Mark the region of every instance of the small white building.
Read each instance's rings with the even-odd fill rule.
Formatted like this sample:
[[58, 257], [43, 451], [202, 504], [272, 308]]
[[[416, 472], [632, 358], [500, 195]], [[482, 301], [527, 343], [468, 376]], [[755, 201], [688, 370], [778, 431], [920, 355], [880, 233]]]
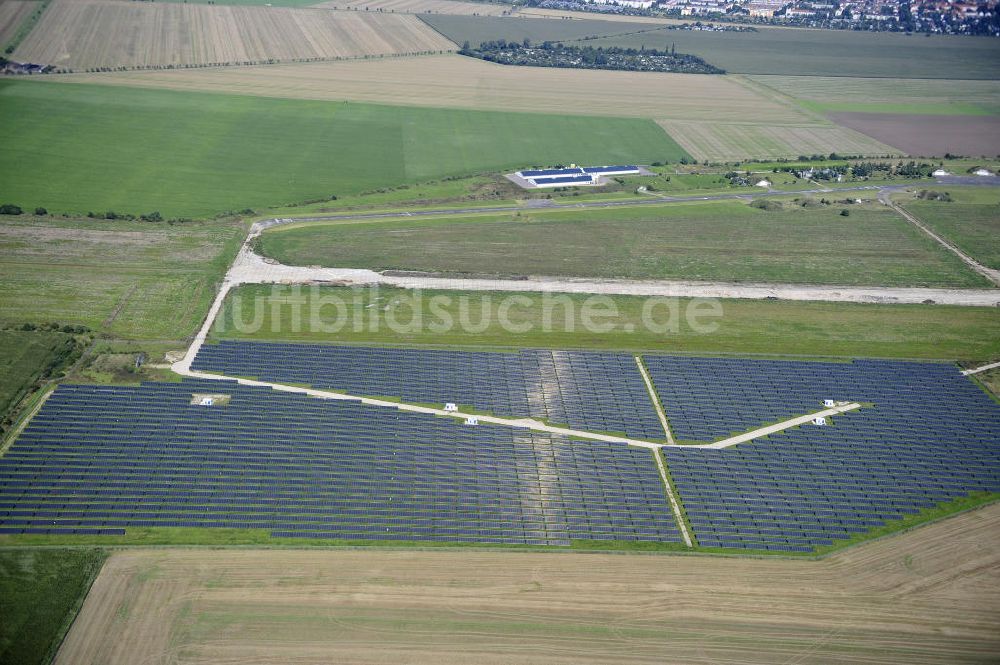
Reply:
[[770, 188], [772, 184], [769, 180], [765, 179], [763, 179], [754, 184], [757, 187], [766, 188]]
[[933, 177], [939, 177], [952, 175], [949, 172], [943, 169], [938, 169], [931, 173]]
[[991, 176], [994, 174], [987, 169], [983, 168], [980, 168], [974, 171], [974, 175], [979, 176]]

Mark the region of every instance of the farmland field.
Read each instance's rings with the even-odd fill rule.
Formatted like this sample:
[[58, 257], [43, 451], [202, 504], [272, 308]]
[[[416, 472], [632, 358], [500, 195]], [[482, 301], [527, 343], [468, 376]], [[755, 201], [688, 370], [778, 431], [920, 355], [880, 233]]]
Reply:
[[411, 104], [424, 106], [641, 117], [656, 119], [696, 159], [724, 160], [781, 157], [833, 152], [882, 156], [899, 151], [858, 132], [837, 125], [766, 87], [743, 84], [733, 77], [509, 67], [454, 55], [409, 58], [216, 69], [123, 72], [110, 74], [76, 74], [56, 80], [114, 85], [225, 92], [273, 97]]
[[[644, 327], [642, 310], [645, 297], [622, 296], [611, 298], [616, 315], [606, 320], [614, 325], [609, 333], [588, 333], [582, 322], [582, 308], [587, 295], [560, 295], [548, 327], [541, 307], [515, 308], [508, 314], [515, 324], [531, 326], [529, 332], [513, 334], [500, 323], [499, 308], [509, 293], [497, 292], [433, 291], [413, 292], [394, 288], [356, 289], [329, 287], [244, 286], [230, 294], [212, 332], [219, 339], [281, 340], [376, 345], [406, 345], [504, 348], [523, 347], [704, 353], [780, 354], [814, 356], [981, 359], [1000, 356], [1000, 315], [995, 308], [730, 300], [720, 300], [723, 312], [718, 329], [708, 335], [695, 330], [682, 320], [676, 332], [659, 334]], [[453, 322], [463, 317], [482, 329], [441, 333], [424, 326], [417, 330], [404, 329], [414, 311], [422, 312], [425, 321], [431, 318], [430, 299], [441, 294], [451, 300], [439, 303]], [[343, 319], [322, 299], [336, 298], [350, 304]], [[325, 326], [344, 324], [335, 334], [307, 325], [315, 317]], [[385, 303], [392, 303], [391, 318], [405, 325], [402, 333], [388, 325]], [[310, 298], [298, 312], [304, 318], [296, 319], [294, 303]], [[692, 301], [678, 300], [679, 311], [683, 313]], [[529, 294], [533, 303], [543, 302], [542, 294]], [[564, 323], [566, 303], [572, 303], [568, 322]], [[237, 321], [258, 324], [257, 328], [236, 325]], [[665, 321], [666, 313], [657, 313], [656, 322]]]
[[50, 662], [98, 573], [106, 557], [104, 551], [93, 549], [7, 549], [0, 552], [0, 628], [0, 662], [22, 665], [45, 665]]
[[895, 146], [911, 155], [940, 157], [949, 153], [961, 155], [993, 157], [1000, 154], [1000, 116], [955, 116], [853, 112], [834, 112], [829, 114], [834, 121], [870, 136], [874, 139]]
[[[226, 0], [225, 5], [244, 6], [265, 6], [288, 7], [308, 7], [316, 4], [317, 0]], [[205, 4], [219, 4], [212, 0], [159, 0], [166, 2]]]
[[40, 4], [40, 1], [22, 0], [1, 0], [0, 5], [0, 47], [2, 47], [17, 34], [18, 30], [24, 22]]
[[723, 76], [517, 67], [510, 67], [455, 55], [435, 56], [332, 63], [314, 63], [208, 70], [184, 70], [71, 75], [50, 80], [227, 92], [240, 94], [322, 100], [344, 100], [440, 107], [634, 117], [687, 120], [745, 122], [749, 118], [766, 118], [776, 124], [830, 125], [792, 104], [772, 100]]
[[222, 211], [291, 203], [452, 176], [573, 159], [590, 163], [679, 159], [687, 154], [650, 120], [467, 111], [305, 101], [27, 81], [0, 82], [0, 178], [4, 183], [4, 201], [62, 212], [114, 211], [138, 214], [158, 210], [166, 217], [211, 215]]
[[475, 45], [488, 40], [503, 39], [520, 42], [526, 38], [538, 43], [545, 41], [569, 41], [587, 37], [611, 35], [616, 36], [627, 33], [657, 29], [659, 26], [604, 20], [594, 13], [592, 18], [585, 18], [578, 20], [557, 20], [541, 18], [453, 16], [435, 14], [422, 17], [424, 21], [459, 46], [466, 40]]
[[715, 203], [551, 212], [531, 212], [429, 221], [406, 221], [342, 225], [312, 224], [295, 228], [270, 230], [260, 238], [261, 251], [285, 264], [359, 268], [416, 270], [442, 272], [642, 279], [694, 279], [777, 283], [984, 286], [990, 285], [888, 208], [854, 206], [849, 217], [841, 216], [841, 205], [812, 210], [795, 206], [779, 212], [765, 212], [738, 202]]
[[997, 618], [1000, 600], [994, 580], [1000, 546], [1000, 507], [989, 506], [889, 540], [864, 545], [819, 561], [760, 560], [727, 558], [471, 552], [138, 550], [113, 554], [98, 578], [55, 662], [162, 663], [180, 651], [188, 663], [270, 661], [383, 663], [403, 659], [426, 662], [583, 663], [619, 662], [625, 652], [631, 662], [775, 663], [808, 656], [822, 663], [841, 660], [922, 663], [984, 661], [999, 649]]
[[[667, 49], [676, 44], [677, 51], [696, 55], [730, 73], [744, 74], [843, 77], [872, 77], [898, 79], [994, 79], [996, 70], [1000, 65], [1000, 46], [995, 39], [970, 37], [907, 35], [900, 33], [874, 33], [832, 30], [778, 29], [761, 28], [757, 33], [705, 32], [665, 30], [586, 41], [585, 45]], [[488, 25], [489, 18], [476, 19]], [[445, 30], [445, 34], [455, 40], [455, 35]]]
[[401, 13], [422, 14], [426, 13], [460, 15], [493, 15], [498, 16], [511, 11], [513, 7], [509, 4], [470, 2], [464, 2], [459, 0], [329, 0], [314, 5], [321, 8], [338, 9], [352, 9], [362, 11], [377, 11], [389, 13]]
[[[523, 6], [518, 8], [516, 16], [530, 18], [586, 20], [590, 21], [596, 18], [603, 22], [613, 22], [641, 24], [665, 25], [689, 23], [684, 19], [677, 19], [621, 14], [597, 14], [590, 12], [585, 12], [569, 10], [547, 9], [537, 7]], [[644, 29], [641, 25], [634, 29]], [[627, 32], [627, 27], [622, 29]]]
[[899, 154], [899, 150], [851, 129], [831, 124], [820, 123], [792, 125], [710, 122], [679, 120], [658, 120], [659, 124], [689, 153], [699, 160], [722, 161], [749, 159], [789, 158], [801, 155], [826, 154], [837, 152], [841, 154], [881, 156]]
[[579, 44], [592, 46], [616, 46], [668, 50], [675, 44], [678, 51], [698, 56], [730, 73], [812, 76], [971, 79], [993, 79], [1000, 62], [1000, 47], [993, 39], [940, 36], [927, 37], [897, 33], [874, 33], [828, 30], [761, 28], [754, 33], [706, 32], [659, 29], [655, 26], [608, 21], [529, 19], [482, 17], [428, 16], [426, 21], [459, 45], [466, 40], [473, 44], [499, 38], [520, 41], [526, 37], [534, 41], [565, 41], [598, 35]]
[[845, 111], [942, 115], [1000, 115], [1000, 83], [992, 80], [897, 79], [802, 76], [752, 76], [751, 80], [769, 87], [784, 95], [794, 98], [806, 107], [820, 112]]
[[982, 193], [956, 188], [948, 188], [954, 202], [913, 200], [903, 203], [905, 208], [923, 222], [981, 263], [995, 269], [1000, 269], [1000, 202], [995, 191], [990, 189]]
[[174, 225], [121, 221], [48, 219], [23, 220], [5, 216], [0, 219], [0, 299], [4, 304], [2, 318], [8, 323], [56, 321], [63, 324], [83, 324], [96, 331], [129, 338], [180, 339], [192, 333], [204, 318], [217, 286], [245, 233], [245, 226], [233, 221], [195, 222]]
[[[50, 368], [61, 365], [72, 353], [75, 347], [72, 335], [55, 332], [0, 330], [0, 420], [5, 420], [9, 413], [33, 386]], [[0, 430], [5, 429], [5, 422], [0, 425]]]
[[135, 67], [199, 64], [231, 64], [262, 61], [319, 58], [345, 58], [450, 50], [455, 46], [412, 16], [396, 16], [359, 12], [336, 12], [324, 10], [157, 3], [129, 3], [110, 0], [54, 0], [36, 27], [15, 51], [14, 58], [72, 69]]

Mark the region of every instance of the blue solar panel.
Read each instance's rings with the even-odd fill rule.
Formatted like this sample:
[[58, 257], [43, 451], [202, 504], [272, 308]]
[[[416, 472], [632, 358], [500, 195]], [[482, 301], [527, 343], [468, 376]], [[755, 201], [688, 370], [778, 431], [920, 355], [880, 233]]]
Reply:
[[544, 177], [534, 177], [530, 179], [537, 185], [548, 184], [590, 183], [592, 182], [591, 176], [587, 175], [578, 175], [574, 176]]
[[533, 170], [528, 170], [519, 172], [522, 177], [529, 178], [533, 178], [539, 176], [556, 176], [577, 174], [581, 174], [585, 170], [578, 168], [551, 169]]
[[[473, 427], [421, 414], [405, 414], [353, 402], [320, 400], [222, 381], [186, 380], [179, 383], [149, 383], [136, 387], [60, 386], [0, 463], [0, 534], [42, 529], [68, 533], [83, 528], [118, 533], [131, 528], [159, 526], [258, 528], [289, 536], [368, 540], [435, 540], [564, 545], [571, 539], [613, 538], [640, 526], [656, 541], [678, 542], [680, 537], [673, 523], [648, 451], [601, 443], [583, 446], [560, 437], [539, 436], [505, 427]], [[568, 508], [626, 515], [629, 524], [568, 525], [564, 516]], [[233, 397], [224, 407], [191, 405], [193, 393], [227, 393]]]
[[[663, 449], [676, 488], [702, 543], [726, 542], [725, 546], [782, 547], [771, 540], [785, 538], [789, 549], [826, 544], [975, 491], [1000, 491], [1000, 407], [949, 364], [857, 360], [845, 363], [663, 357], [644, 357], [676, 436], [687, 439], [711, 439], [822, 408], [823, 398], [858, 401], [872, 405], [835, 418], [833, 427], [803, 426], [724, 450]], [[722, 533], [738, 534], [742, 541], [719, 540]]]
[[632, 354], [538, 350], [523, 350], [518, 353], [462, 352], [226, 341], [202, 347], [192, 368], [280, 383], [297, 383], [359, 395], [396, 398], [408, 402], [444, 404], [450, 402], [503, 416], [529, 416], [579, 429], [624, 433], [632, 437], [662, 440], [665, 435]]

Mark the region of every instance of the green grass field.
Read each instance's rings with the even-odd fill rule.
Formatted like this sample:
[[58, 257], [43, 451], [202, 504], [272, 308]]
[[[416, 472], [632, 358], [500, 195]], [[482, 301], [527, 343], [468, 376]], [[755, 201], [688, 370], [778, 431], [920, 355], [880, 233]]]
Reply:
[[992, 188], [977, 190], [947, 187], [940, 187], [936, 190], [947, 189], [955, 201], [949, 202], [917, 200], [908, 201], [903, 204], [907, 210], [982, 264], [995, 269], [1000, 269], [1000, 192]]
[[792, 283], [988, 286], [986, 281], [890, 210], [878, 206], [852, 205], [850, 217], [841, 216], [842, 205], [806, 209], [789, 203], [783, 211], [764, 212], [737, 201], [551, 212], [522, 211], [513, 214], [361, 224], [312, 224], [269, 231], [260, 240], [261, 251], [287, 264], [359, 268], [420, 270], [440, 272], [650, 279], [687, 279]]
[[0, 430], [5, 430], [9, 413], [40, 379], [61, 366], [74, 355], [76, 344], [73, 335], [55, 332], [0, 330]]
[[526, 37], [534, 41], [567, 41], [595, 36], [599, 39], [587, 39], [579, 44], [600, 47], [616, 46], [668, 50], [675, 45], [678, 52], [696, 55], [730, 73], [803, 76], [912, 78], [919, 79], [993, 79], [1000, 64], [1000, 46], [991, 38], [913, 35], [829, 30], [786, 29], [762, 27], [755, 33], [708, 32], [656, 29], [653, 25], [595, 21], [559, 21], [547, 19], [519, 19], [495, 17], [436, 16], [423, 17], [430, 25], [459, 45], [467, 40], [473, 44], [499, 38], [520, 41]]
[[842, 111], [942, 115], [1000, 115], [1000, 86], [991, 80], [904, 79], [783, 76], [752, 76], [752, 81], [794, 98], [806, 108], [820, 112]]
[[[659, 329], [644, 325], [644, 297], [622, 296], [592, 302], [613, 315], [594, 320], [611, 328], [602, 332], [589, 332], [584, 323], [585, 295], [554, 295], [546, 316], [545, 300], [541, 294], [527, 294], [531, 304], [513, 301], [502, 320], [500, 309], [512, 294], [499, 292], [408, 291], [388, 288], [362, 289], [293, 286], [243, 286], [231, 293], [212, 333], [214, 338], [329, 342], [368, 345], [504, 348], [524, 347], [769, 355], [921, 358], [978, 360], [1000, 356], [1000, 312], [995, 309], [920, 305], [888, 305], [735, 300], [721, 300], [722, 317], [702, 316], [701, 323], [718, 324], [712, 332], [698, 332], [685, 315], [692, 301], [677, 300], [677, 315], [673, 317], [663, 305], [648, 312]], [[340, 310], [332, 300], [345, 303]], [[514, 333], [505, 321], [516, 325]]]
[[245, 224], [235, 221], [192, 222], [177, 224], [0, 216], [0, 320], [9, 324], [54, 322], [86, 325], [98, 333], [121, 337], [177, 340], [193, 334], [207, 312], [217, 286], [246, 234]]
[[158, 210], [165, 216], [205, 216], [223, 211], [272, 206], [458, 175], [536, 164], [643, 162], [687, 155], [662, 129], [649, 120], [452, 110], [311, 101], [24, 81], [2, 81], [0, 87], [0, 179], [4, 182], [3, 199], [29, 209], [39, 205], [58, 212], [116, 211], [137, 214]]
[[0, 551], [0, 662], [19, 665], [47, 665], [67, 632], [106, 557], [105, 551], [92, 549], [8, 549]]

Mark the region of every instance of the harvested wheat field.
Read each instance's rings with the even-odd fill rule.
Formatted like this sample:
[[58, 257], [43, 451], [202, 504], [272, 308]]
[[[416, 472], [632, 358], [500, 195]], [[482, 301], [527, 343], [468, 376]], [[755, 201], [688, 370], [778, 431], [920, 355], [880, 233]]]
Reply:
[[113, 0], [54, 0], [36, 27], [16, 50], [14, 58], [77, 70], [95, 68], [140, 67], [199, 64], [234, 64], [275, 60], [351, 58], [369, 55], [407, 54], [455, 49], [454, 45], [414, 16], [328, 10], [138, 2], [121, 2]]
[[777, 123], [822, 123], [798, 108], [771, 100], [723, 76], [542, 68], [510, 67], [452, 54], [447, 55], [345, 62], [295, 64], [244, 68], [88, 74], [49, 78], [55, 80], [207, 91], [302, 99], [366, 101], [392, 104], [490, 110], [548, 112], [631, 117], [743, 121], [748, 115]]
[[662, 120], [658, 123], [690, 154], [700, 160], [720, 161], [749, 159], [794, 157], [804, 154], [827, 154], [833, 152], [855, 155], [867, 155], [880, 156], [899, 153], [899, 150], [851, 129], [819, 122], [799, 125], [785, 124], [780, 126], [759, 124], [700, 122]]
[[24, 22], [38, 6], [41, 2], [35, 1], [11, 0], [0, 0], [0, 48], [14, 37], [18, 30]]
[[852, 549], [821, 561], [705, 557], [472, 551], [140, 550], [117, 553], [105, 565], [56, 659], [56, 663], [435, 663], [716, 663], [936, 663], [985, 662], [1000, 653], [1000, 506], [995, 505], [896, 537]]
[[331, 9], [345, 9], [417, 14], [424, 13], [463, 15], [498, 16], [508, 13], [512, 10], [512, 6], [507, 4], [464, 2], [460, 0], [330, 0], [314, 6]]

